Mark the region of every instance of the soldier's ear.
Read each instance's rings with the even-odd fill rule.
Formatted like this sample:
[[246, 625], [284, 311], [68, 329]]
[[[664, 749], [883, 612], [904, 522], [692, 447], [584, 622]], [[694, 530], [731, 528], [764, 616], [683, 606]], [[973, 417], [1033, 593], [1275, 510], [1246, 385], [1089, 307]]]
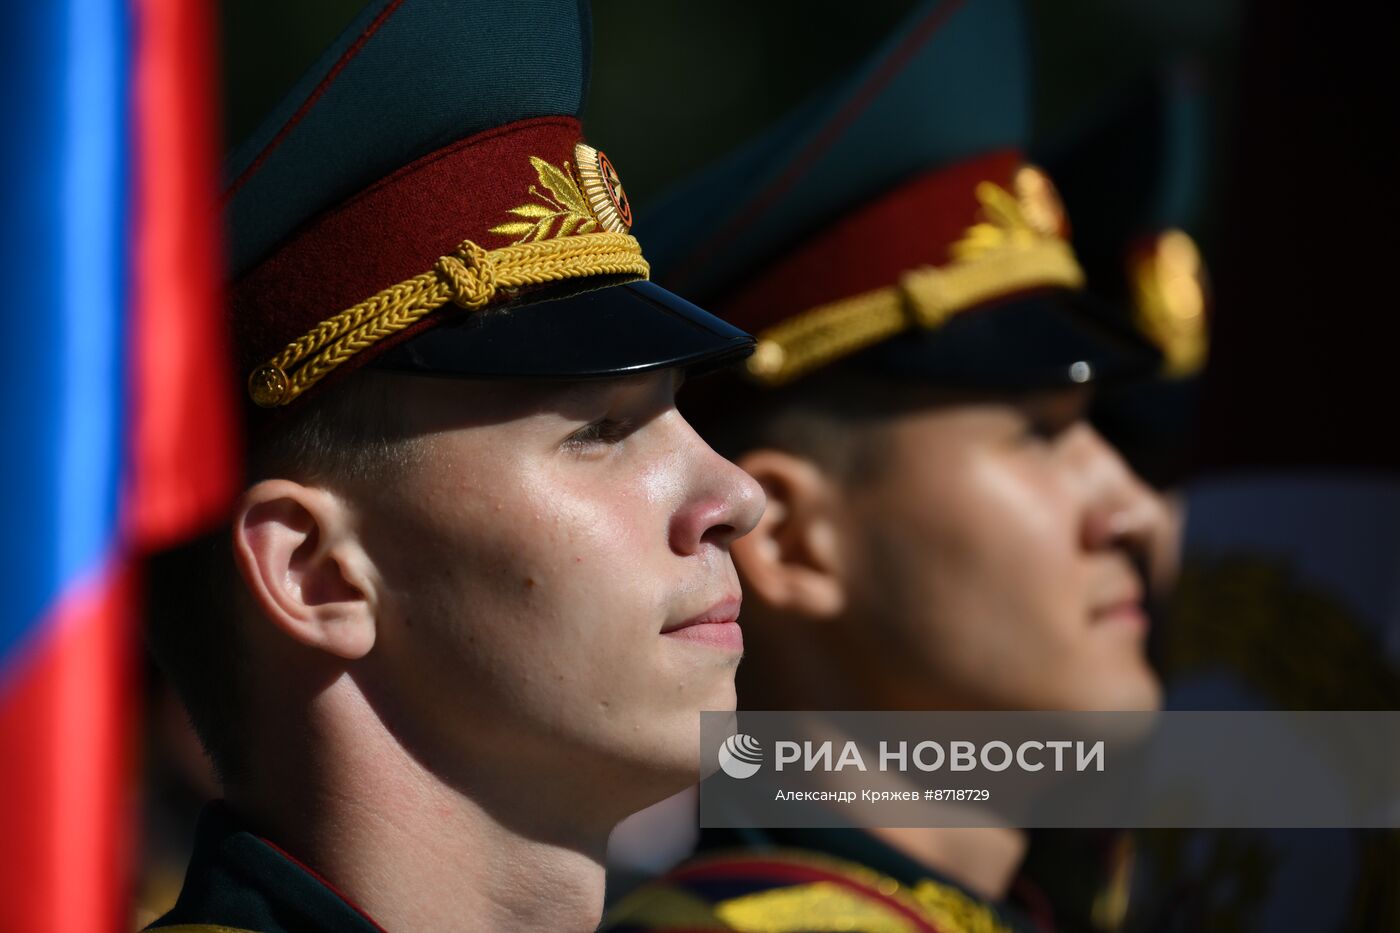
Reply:
[[373, 570], [354, 533], [346, 505], [330, 492], [282, 479], [259, 482], [245, 492], [238, 505], [232, 530], [235, 562], [257, 607], [276, 629], [300, 644], [346, 659], [358, 659], [369, 652], [375, 641]]
[[780, 450], [761, 449], [744, 454], [736, 463], [757, 480], [767, 494], [767, 507], [755, 530], [732, 543], [732, 554], [747, 594], [775, 610], [815, 620], [833, 619], [843, 611], [846, 603], [845, 568], [837, 532], [838, 488], [813, 461]]

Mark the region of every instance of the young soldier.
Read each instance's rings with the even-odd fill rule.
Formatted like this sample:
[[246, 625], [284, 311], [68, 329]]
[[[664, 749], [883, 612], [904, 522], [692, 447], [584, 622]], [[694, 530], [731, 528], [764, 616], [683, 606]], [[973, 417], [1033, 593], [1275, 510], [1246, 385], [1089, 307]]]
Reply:
[[205, 610], [155, 620], [151, 639], [221, 773], [226, 799], [205, 813], [180, 901], [156, 928], [302, 930], [592, 929], [601, 913], [603, 848], [614, 822], [695, 780], [699, 710], [732, 707], [740, 593], [728, 551], [762, 511], [761, 489], [699, 440], [672, 404], [683, 371], [746, 356], [752, 339], [650, 283], [623, 189], [607, 156], [582, 143], [579, 121], [588, 59], [586, 10], [573, 0], [391, 1], [369, 7], [234, 159], [227, 199], [233, 269], [230, 301], [250, 402], [251, 477], [235, 511], [212, 601], [232, 591], [230, 612]]
[[[1145, 586], [1137, 558], [1162, 525], [1162, 505], [1084, 419], [1093, 383], [1147, 369], [1156, 361], [1147, 347], [1114, 336], [1085, 307], [1084, 276], [1067, 241], [1064, 215], [1048, 177], [1023, 162], [1028, 117], [1019, 8], [1012, 0], [931, 1], [852, 79], [696, 180], [649, 218], [665, 280], [694, 289], [760, 337], [744, 381], [711, 386], [693, 400], [703, 433], [762, 483], [770, 504], [757, 529], [734, 549], [748, 601], [741, 703], [755, 709], [1149, 710], [1159, 703], [1159, 685], [1145, 658]], [[703, 835], [701, 856], [619, 905], [609, 929], [995, 931], [1029, 924], [1005, 899], [1027, 843], [1015, 829], [717, 832]]]

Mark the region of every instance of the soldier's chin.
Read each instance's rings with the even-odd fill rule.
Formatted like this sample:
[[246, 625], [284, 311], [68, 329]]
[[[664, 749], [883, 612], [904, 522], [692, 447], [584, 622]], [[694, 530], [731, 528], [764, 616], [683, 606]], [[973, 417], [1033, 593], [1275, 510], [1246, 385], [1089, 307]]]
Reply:
[[[738, 717], [734, 710], [730, 709], [721, 714], [706, 717], [704, 733], [707, 738], [722, 736], [731, 736], [739, 731]], [[718, 771], [720, 767], [719, 748], [703, 748], [697, 764], [697, 780], [704, 780]]]
[[633, 805], [635, 810], [643, 809], [697, 784], [703, 775], [698, 723], [693, 731], [686, 733], [680, 731], [666, 738], [664, 746], [654, 747], [644, 760], [636, 761], [629, 777], [634, 783]]
[[669, 791], [668, 796], [696, 783], [715, 770], [718, 765], [713, 753], [703, 756], [701, 751], [702, 737], [732, 735], [737, 720], [735, 692], [731, 675], [725, 684], [705, 698], [703, 705], [680, 714], [673, 719], [673, 725], [662, 738], [665, 748], [658, 760], [665, 761], [662, 768]]
[[1129, 669], [1119, 670], [1102, 678], [1098, 689], [1091, 692], [1095, 695], [1081, 702], [1079, 709], [1102, 711], [1156, 712], [1162, 708], [1163, 694], [1160, 679], [1145, 661], [1135, 659]]

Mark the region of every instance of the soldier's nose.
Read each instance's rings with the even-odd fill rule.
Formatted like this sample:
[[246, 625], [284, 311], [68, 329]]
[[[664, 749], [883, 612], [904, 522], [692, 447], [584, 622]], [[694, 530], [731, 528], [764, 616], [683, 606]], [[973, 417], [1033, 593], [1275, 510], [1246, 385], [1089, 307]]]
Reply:
[[756, 526], [766, 504], [766, 497], [760, 485], [745, 472], [706, 448], [705, 462], [701, 467], [705, 472], [706, 479], [698, 495], [678, 511], [671, 521], [670, 542], [673, 551], [682, 555], [693, 554], [706, 545], [727, 549], [732, 541], [746, 534]]

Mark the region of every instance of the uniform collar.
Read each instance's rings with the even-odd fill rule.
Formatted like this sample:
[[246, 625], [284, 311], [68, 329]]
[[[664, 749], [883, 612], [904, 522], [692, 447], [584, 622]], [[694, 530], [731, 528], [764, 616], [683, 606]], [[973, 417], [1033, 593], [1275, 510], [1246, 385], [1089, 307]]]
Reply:
[[353, 933], [383, 933], [383, 929], [324, 880], [274, 844], [253, 832], [221, 801], [207, 805], [199, 820], [194, 849], [181, 892], [174, 908], [154, 924], [150, 929], [187, 924], [211, 924], [262, 933], [319, 933], [323, 931], [349, 931]]
[[991, 902], [956, 881], [911, 858], [867, 832], [857, 829], [778, 828], [774, 829], [702, 829], [697, 855], [707, 856], [740, 849], [758, 853], [768, 850], [793, 854], [808, 853], [857, 865], [891, 879], [911, 890], [928, 883], [956, 891], [968, 900], [986, 906], [1010, 930], [1040, 933], [1048, 928], [1033, 921], [1014, 905], [1004, 901]]

